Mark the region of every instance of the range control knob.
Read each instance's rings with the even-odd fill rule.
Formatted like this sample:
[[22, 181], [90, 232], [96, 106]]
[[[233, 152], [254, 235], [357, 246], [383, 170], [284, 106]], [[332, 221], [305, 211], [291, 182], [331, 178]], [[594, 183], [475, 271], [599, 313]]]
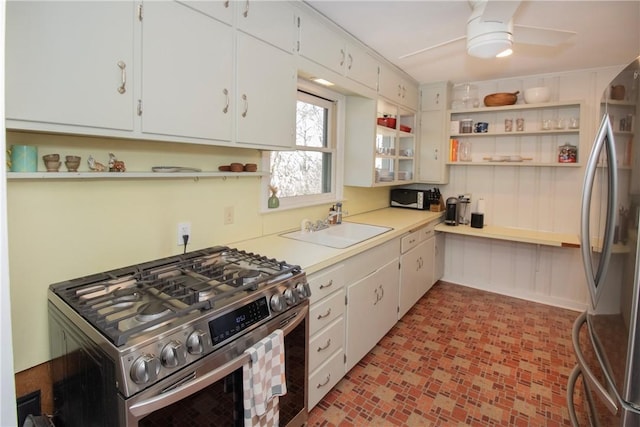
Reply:
[[298, 301], [297, 294], [293, 289], [289, 288], [284, 291], [284, 298], [287, 303], [287, 304], [291, 306], [296, 304]]
[[173, 368], [186, 364], [186, 359], [187, 351], [185, 346], [181, 342], [176, 340], [173, 340], [163, 347], [161, 354], [161, 361], [162, 365], [168, 368]]
[[189, 353], [194, 355], [198, 355], [202, 354], [205, 350], [205, 348], [210, 341], [208, 333], [198, 329], [190, 334], [187, 339], [187, 349]]
[[274, 312], [278, 312], [282, 311], [285, 307], [285, 302], [283, 296], [279, 294], [275, 294], [271, 296], [270, 300], [270, 304], [271, 308]]
[[301, 282], [296, 285], [295, 289], [297, 293], [300, 300], [310, 297], [311, 294], [309, 285], [306, 283]]
[[160, 361], [154, 354], [145, 354], [136, 359], [130, 369], [130, 375], [133, 381], [137, 384], [145, 384], [156, 380], [160, 369]]

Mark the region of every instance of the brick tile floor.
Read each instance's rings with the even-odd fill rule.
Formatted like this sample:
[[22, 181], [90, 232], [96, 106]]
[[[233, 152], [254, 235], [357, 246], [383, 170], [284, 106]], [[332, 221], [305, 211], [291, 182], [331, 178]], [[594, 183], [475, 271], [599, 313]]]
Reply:
[[[331, 427], [368, 426], [570, 426], [566, 400], [566, 387], [569, 374], [576, 362], [571, 343], [571, 328], [578, 312], [526, 301], [444, 282], [438, 282], [394, 327], [325, 397], [310, 413], [308, 426]], [[581, 395], [576, 395], [576, 402], [581, 405]], [[579, 412], [579, 418], [584, 422], [584, 414]]]

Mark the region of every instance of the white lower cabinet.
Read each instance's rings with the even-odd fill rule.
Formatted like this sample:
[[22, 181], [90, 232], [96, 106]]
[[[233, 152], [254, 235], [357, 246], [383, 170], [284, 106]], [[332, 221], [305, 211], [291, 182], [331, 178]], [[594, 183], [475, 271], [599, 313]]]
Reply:
[[322, 398], [345, 374], [344, 357], [345, 326], [344, 315], [345, 308], [344, 277], [344, 264], [339, 264], [308, 276], [308, 280], [311, 290], [309, 320], [309, 358], [308, 409], [313, 408]]
[[398, 266], [399, 240], [396, 239], [358, 255], [349, 261], [348, 270], [366, 272], [362, 278], [348, 285], [347, 289], [346, 360], [346, 370], [349, 370], [373, 348], [376, 344], [393, 326], [397, 320], [399, 273]]
[[401, 245], [399, 301], [398, 319], [404, 316], [408, 311], [431, 287], [435, 281], [434, 277], [435, 240], [434, 229], [434, 225], [429, 225], [421, 229], [413, 232], [402, 238]]
[[444, 276], [445, 254], [445, 234], [441, 232], [435, 232], [435, 243], [434, 266], [434, 283], [443, 278]]

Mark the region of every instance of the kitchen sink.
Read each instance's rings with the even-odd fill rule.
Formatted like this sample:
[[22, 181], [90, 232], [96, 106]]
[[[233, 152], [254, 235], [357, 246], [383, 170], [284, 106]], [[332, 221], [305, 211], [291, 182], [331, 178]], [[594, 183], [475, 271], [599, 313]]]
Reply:
[[327, 228], [316, 231], [296, 231], [287, 233], [280, 235], [283, 237], [339, 249], [346, 248], [392, 230], [392, 228], [358, 223], [345, 222], [335, 225], [331, 225]]

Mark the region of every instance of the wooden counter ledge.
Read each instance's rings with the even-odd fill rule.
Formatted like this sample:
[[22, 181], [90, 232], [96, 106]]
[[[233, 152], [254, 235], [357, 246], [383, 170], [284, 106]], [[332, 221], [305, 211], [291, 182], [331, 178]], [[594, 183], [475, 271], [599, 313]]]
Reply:
[[558, 247], [580, 248], [580, 243], [578, 235], [560, 233], [546, 232], [525, 229], [495, 226], [486, 226], [483, 228], [473, 228], [465, 225], [451, 226], [441, 223], [436, 226], [435, 230], [441, 232], [469, 236], [486, 238], [510, 241]]

